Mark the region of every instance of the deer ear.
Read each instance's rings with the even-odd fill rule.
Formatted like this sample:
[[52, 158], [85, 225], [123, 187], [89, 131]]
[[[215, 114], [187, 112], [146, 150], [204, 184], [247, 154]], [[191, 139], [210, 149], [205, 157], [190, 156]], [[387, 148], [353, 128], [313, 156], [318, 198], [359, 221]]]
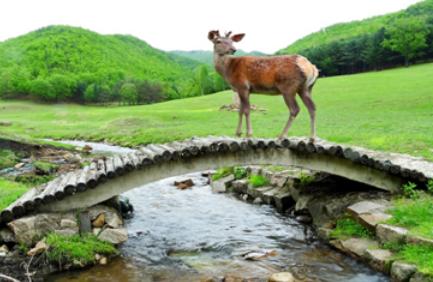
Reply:
[[218, 37], [219, 37], [219, 31], [217, 30], [212, 30], [214, 31], [209, 31], [208, 35], [208, 39], [211, 41], [212, 41]]
[[240, 34], [236, 34], [232, 36], [231, 35], [231, 39], [235, 42], [238, 42], [242, 40], [245, 35], [246, 34], [242, 33]]

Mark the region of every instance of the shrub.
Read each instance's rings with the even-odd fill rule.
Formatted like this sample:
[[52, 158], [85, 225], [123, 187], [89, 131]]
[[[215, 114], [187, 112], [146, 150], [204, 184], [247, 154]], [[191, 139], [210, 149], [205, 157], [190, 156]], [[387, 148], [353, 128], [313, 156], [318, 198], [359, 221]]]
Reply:
[[404, 196], [411, 199], [415, 199], [419, 197], [418, 192], [415, 190], [417, 186], [415, 183], [409, 182], [405, 184], [404, 184], [402, 188]]
[[246, 168], [242, 167], [234, 167], [233, 170], [233, 172], [235, 179], [241, 179], [247, 176], [247, 172]]
[[51, 84], [47, 81], [41, 78], [36, 79], [30, 82], [30, 92], [34, 97], [47, 101], [55, 101], [56, 99], [56, 94]]
[[120, 90], [120, 94], [121, 100], [123, 103], [132, 104], [137, 104], [138, 98], [137, 89], [134, 83], [126, 83], [124, 84], [123, 84]]

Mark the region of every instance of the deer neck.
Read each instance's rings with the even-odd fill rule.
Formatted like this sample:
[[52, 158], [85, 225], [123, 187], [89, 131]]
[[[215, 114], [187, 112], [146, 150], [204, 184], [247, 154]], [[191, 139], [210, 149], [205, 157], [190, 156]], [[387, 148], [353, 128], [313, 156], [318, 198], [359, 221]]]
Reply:
[[226, 70], [231, 57], [232, 56], [226, 55], [220, 55], [216, 53], [214, 53], [214, 63], [216, 71], [223, 77], [225, 78], [226, 76]]

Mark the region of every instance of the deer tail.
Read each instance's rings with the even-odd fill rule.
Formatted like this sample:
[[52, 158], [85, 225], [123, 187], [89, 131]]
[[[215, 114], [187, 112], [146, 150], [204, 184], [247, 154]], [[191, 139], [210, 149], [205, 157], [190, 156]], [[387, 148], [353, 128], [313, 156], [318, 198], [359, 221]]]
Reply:
[[296, 63], [303, 73], [306, 79], [305, 84], [306, 88], [311, 89], [314, 84], [316, 81], [319, 75], [319, 71], [315, 65], [308, 61], [305, 57], [299, 55], [298, 54]]

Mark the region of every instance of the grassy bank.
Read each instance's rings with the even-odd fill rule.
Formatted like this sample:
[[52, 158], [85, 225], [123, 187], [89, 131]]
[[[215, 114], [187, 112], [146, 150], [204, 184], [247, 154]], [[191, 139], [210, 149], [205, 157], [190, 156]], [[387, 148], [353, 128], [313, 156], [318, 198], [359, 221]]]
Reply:
[[[430, 81], [433, 74], [433, 63], [406, 68], [402, 68], [386, 71], [319, 79], [313, 95], [318, 107], [318, 133], [319, 137], [333, 141], [364, 146], [375, 149], [399, 152], [420, 156], [433, 160], [433, 88]], [[135, 145], [156, 142], [163, 142], [195, 136], [216, 135], [233, 135], [236, 125], [237, 113], [218, 110], [220, 106], [231, 102], [231, 92], [227, 91], [213, 95], [179, 100], [144, 106], [120, 107], [108, 108], [62, 104], [48, 105], [17, 101], [0, 101], [0, 121], [12, 122], [11, 126], [0, 126], [0, 134], [14, 135], [26, 138], [75, 138], [93, 140], [103, 140], [123, 145]], [[288, 117], [288, 111], [281, 97], [253, 95], [251, 102], [267, 109], [267, 112], [254, 112], [251, 116], [256, 137], [277, 137]], [[292, 135], [308, 135], [309, 129], [308, 114], [304, 106], [290, 133]]]

